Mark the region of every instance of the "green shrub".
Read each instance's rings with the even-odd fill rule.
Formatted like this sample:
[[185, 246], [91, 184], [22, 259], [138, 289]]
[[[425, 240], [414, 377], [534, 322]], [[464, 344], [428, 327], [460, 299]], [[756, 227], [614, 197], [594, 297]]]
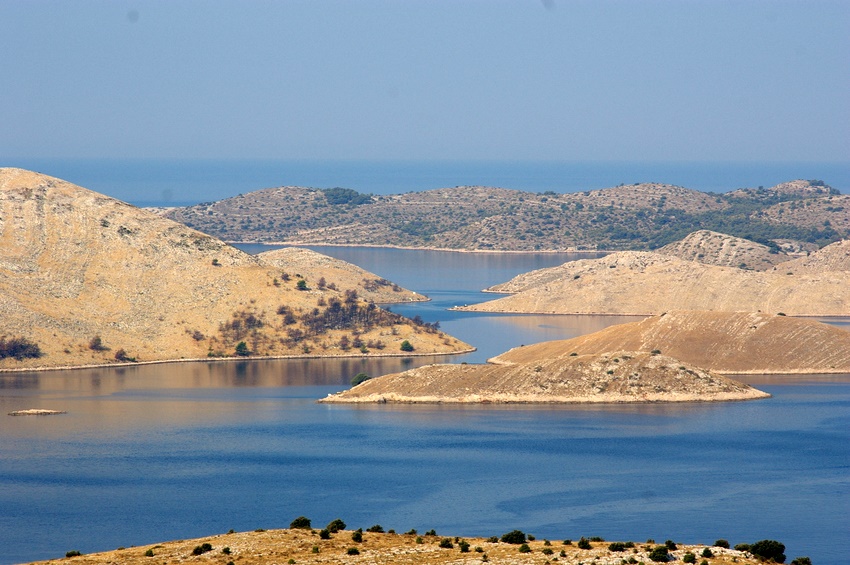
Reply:
[[547, 555], [551, 555], [555, 552], [550, 548], [548, 547], [544, 547], [544, 548], [542, 551], [543, 554], [549, 556]]
[[249, 349], [245, 341], [240, 341], [235, 348], [235, 354], [238, 356], [247, 356], [251, 355], [251, 351]]
[[802, 557], [798, 557], [793, 560], [792, 560], [790, 565], [812, 565], [812, 560], [808, 557], [804, 556]]
[[505, 543], [516, 544], [521, 544], [525, 543], [526, 539], [525, 533], [519, 530], [513, 530], [501, 536], [501, 541]]
[[499, 539], [495, 536], [488, 537], [486, 541], [489, 543], [498, 543]]
[[296, 289], [300, 291], [304, 291], [309, 290], [306, 281], [303, 279], [301, 279], [297, 281], [296, 285]]
[[677, 545], [673, 541], [669, 539], [665, 541], [665, 546], [669, 551], [673, 551], [677, 550]]
[[449, 538], [442, 538], [439, 543], [439, 547], [442, 548], [446, 549], [450, 549], [454, 547], [451, 539]]
[[360, 551], [355, 547], [351, 547], [347, 549], [347, 554], [350, 555], [359, 555], [360, 553]]
[[623, 542], [613, 542], [608, 545], [608, 550], [614, 552], [620, 552], [625, 551], [626, 547], [625, 543]]
[[597, 536], [593, 536], [588, 539], [592, 542], [602, 542], [606, 541], [601, 537]]
[[67, 552], [66, 551], [65, 557], [68, 558], [72, 557], [81, 556], [82, 555], [80, 551], [78, 550], [72, 550]]
[[4, 336], [0, 338], [0, 359], [11, 357], [19, 361], [25, 358], [38, 358], [42, 356], [40, 348], [36, 343], [32, 342], [25, 338], [19, 337], [7, 338]]
[[313, 546], [311, 552], [315, 554], [318, 554], [320, 551], [318, 546]]
[[198, 546], [193, 549], [192, 554], [196, 556], [212, 551], [212, 546], [208, 543], [204, 543]]
[[145, 553], [144, 555], [147, 557], [153, 557], [154, 555], [154, 554], [153, 550], [149, 548]]
[[338, 518], [329, 523], [325, 528], [331, 533], [336, 533], [341, 530], [344, 530], [346, 526], [345, 522]]
[[581, 537], [577, 544], [578, 548], [585, 550], [588, 550], [592, 548], [590, 541], [583, 537]]
[[687, 552], [683, 555], [682, 559], [683, 563], [696, 563], [696, 555], [691, 552]]
[[367, 532], [378, 533], [384, 533], [384, 530], [382, 526], [378, 524], [377, 524], [370, 527], [366, 530]]
[[426, 531], [424, 535], [429, 536], [435, 536], [437, 535], [435, 530], [434, 529], [430, 529], [432, 530]]
[[415, 540], [415, 543], [418, 544], [422, 544], [423, 542], [423, 538], [419, 536], [417, 536]]
[[567, 539], [563, 540], [563, 545], [568, 545], [566, 546], [572, 545], [572, 540], [570, 539]]
[[367, 380], [371, 378], [368, 374], [361, 372], [356, 375], [351, 379], [350, 383], [352, 387], [356, 386]]
[[331, 538], [330, 531], [326, 528], [321, 530], [320, 529], [319, 535], [320, 539], [326, 540]]
[[527, 543], [523, 543], [517, 550], [521, 553], [529, 553], [532, 551], [528, 545]]
[[458, 543], [459, 548], [461, 553], [465, 553], [469, 552], [469, 550], [470, 544], [466, 541], [461, 539]]
[[710, 558], [715, 556], [714, 555], [710, 548], [706, 547], [702, 552], [701, 556], [706, 558]]
[[730, 548], [730, 545], [728, 541], [724, 539], [719, 539], [715, 541], [713, 545], [717, 547], [728, 549]]
[[784, 563], [786, 556], [784, 555], [785, 545], [775, 540], [761, 540], [751, 545], [749, 551], [755, 556], [764, 561], [774, 560], [777, 563]]
[[400, 350], [406, 352], [410, 352], [414, 351], [414, 347], [408, 340], [404, 340], [401, 344], [400, 346]]
[[483, 553], [483, 548], [479, 546], [476, 546], [474, 549], [475, 552], [479, 553]]
[[529, 534], [528, 533], [527, 538], [529, 541], [534, 541], [536, 539], [534, 535]]
[[352, 541], [359, 543], [363, 541], [362, 531], [363, 530], [359, 529], [358, 530], [352, 533]]
[[667, 562], [669, 558], [669, 551], [667, 547], [662, 545], [658, 545], [649, 552], [649, 559], [655, 562]]
[[230, 555], [231, 554], [231, 550], [230, 547], [225, 547], [222, 549], [222, 553], [226, 555]]
[[742, 543], [740, 544], [736, 544], [734, 547], [735, 550], [745, 552], [749, 552], [751, 547], [750, 544]]
[[293, 520], [290, 524], [289, 529], [311, 529], [311, 520], [303, 516], [299, 516]]

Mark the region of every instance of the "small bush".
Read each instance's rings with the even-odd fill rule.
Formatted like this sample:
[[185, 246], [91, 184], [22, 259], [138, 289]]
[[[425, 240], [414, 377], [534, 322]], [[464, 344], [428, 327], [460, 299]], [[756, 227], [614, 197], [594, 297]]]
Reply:
[[350, 383], [352, 387], [356, 386], [367, 380], [371, 378], [368, 374], [361, 372], [356, 375], [351, 379]]
[[592, 542], [602, 542], [606, 541], [601, 537], [597, 536], [593, 536], [588, 539]]
[[415, 535], [418, 533], [417, 530], [413, 528], [406, 532], [405, 531], [405, 535]]
[[423, 539], [421, 536], [417, 536], [415, 540], [416, 545], [417, 544], [421, 544], [423, 543]]
[[378, 524], [377, 524], [370, 527], [366, 530], [367, 532], [378, 533], [384, 533], [384, 530], [382, 526]]
[[198, 546], [193, 549], [192, 554], [196, 556], [212, 551], [212, 546], [208, 543], [204, 543]]
[[72, 550], [67, 552], [66, 551], [65, 557], [68, 558], [72, 557], [81, 556], [82, 555], [80, 551], [78, 550]]
[[352, 541], [359, 543], [363, 541], [362, 531], [363, 530], [359, 529], [358, 530], [352, 533]]
[[612, 552], [620, 552], [625, 551], [626, 547], [624, 542], [613, 542], [608, 545], [608, 550]]
[[534, 541], [536, 539], [534, 535], [528, 533], [527, 538], [530, 541]]
[[651, 561], [655, 562], [667, 562], [669, 558], [669, 551], [666, 546], [658, 545], [650, 551], [648, 556]]
[[152, 549], [150, 548], [145, 552], [144, 556], [149, 557], [153, 557], [154, 555], [154, 553]]
[[115, 353], [114, 357], [116, 361], [121, 362], [136, 362], [136, 358], [129, 356], [124, 348], [119, 348]]
[[225, 547], [222, 549], [222, 553], [226, 555], [230, 555], [231, 554], [231, 550], [230, 547]]
[[581, 537], [577, 544], [578, 548], [585, 550], [588, 550], [592, 548], [590, 541], [583, 537]]
[[247, 346], [246, 342], [240, 341], [235, 348], [235, 355], [240, 356], [247, 356], [251, 355], [251, 352]]
[[433, 529], [426, 531], [424, 535], [429, 536], [435, 536], [437, 535], [435, 530]]
[[730, 545], [728, 541], [724, 539], [719, 539], [715, 541], [713, 545], [717, 547], [728, 549], [730, 548]]
[[669, 539], [665, 541], [665, 545], [666, 547], [669, 551], [673, 551], [677, 550], [677, 545], [673, 541]]
[[88, 346], [90, 350], [97, 351], [104, 351], [110, 349], [104, 345], [102, 339], [99, 335], [96, 335], [90, 339]]
[[544, 547], [544, 548], [542, 551], [543, 554], [549, 556], [547, 555], [551, 555], [555, 552], [550, 548], [548, 547]]
[[326, 540], [331, 538], [330, 531], [326, 528], [321, 530], [320, 529], [319, 535], [320, 539]]
[[303, 516], [299, 516], [293, 520], [290, 524], [289, 529], [311, 529], [311, 520]]
[[517, 550], [521, 553], [529, 553], [532, 551], [528, 545], [527, 543], [523, 543]]
[[461, 539], [458, 543], [459, 548], [461, 553], [465, 553], [469, 552], [469, 550], [470, 544], [466, 541]]
[[793, 560], [792, 560], [790, 565], [812, 565], [812, 562], [810, 558], [806, 556], [802, 556], [804, 557], [798, 557]]
[[750, 544], [742, 543], [740, 544], [736, 544], [734, 547], [735, 550], [745, 552], [749, 552], [751, 547]]
[[521, 544], [525, 543], [526, 539], [525, 533], [519, 530], [514, 530], [501, 536], [501, 541], [505, 543], [516, 544]]
[[488, 537], [486, 541], [489, 543], [498, 543], [499, 539], [495, 536]]
[[751, 545], [749, 551], [755, 556], [764, 561], [772, 560], [778, 563], [784, 563], [786, 556], [784, 555], [785, 545], [775, 540], [761, 540]]
[[454, 547], [452, 542], [450, 538], [442, 538], [439, 543], [439, 547], [442, 548], [446, 549], [450, 549]]
[[0, 338], [0, 359], [11, 357], [19, 361], [25, 358], [38, 358], [42, 356], [40, 348], [36, 343], [32, 342], [25, 338], [21, 337], [16, 337], [8, 339], [8, 341], [5, 336]]
[[314, 545], [312, 548], [311, 552], [315, 554], [317, 554], [320, 552], [319, 547]]
[[351, 547], [347, 549], [347, 555], [359, 555], [360, 553], [360, 551], [355, 547]]
[[696, 555], [691, 552], [687, 552], [683, 555], [682, 559], [683, 563], [696, 563]]
[[709, 558], [714, 557], [714, 555], [710, 548], [706, 547], [702, 552], [701, 555], [702, 557]]
[[414, 351], [414, 347], [408, 340], [404, 340], [401, 344], [400, 346], [400, 350], [406, 352], [410, 352]]
[[336, 533], [341, 530], [344, 530], [346, 526], [345, 522], [338, 518], [330, 522], [326, 527], [327, 531], [331, 533]]
[[566, 546], [572, 545], [572, 540], [570, 539], [566, 539], [562, 541], [563, 545], [568, 545]]

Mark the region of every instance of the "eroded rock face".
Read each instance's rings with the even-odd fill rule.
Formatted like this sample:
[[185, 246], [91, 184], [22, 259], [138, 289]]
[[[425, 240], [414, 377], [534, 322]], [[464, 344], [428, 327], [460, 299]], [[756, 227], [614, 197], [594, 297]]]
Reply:
[[552, 341], [513, 349], [492, 359], [496, 363], [527, 363], [536, 359], [568, 356], [574, 353], [582, 355], [619, 350], [659, 351], [693, 365], [721, 374], [772, 373], [823, 373], [850, 372], [850, 332], [818, 321], [762, 313], [730, 312], [675, 311], [635, 322], [611, 326], [597, 332], [567, 340]]
[[644, 352], [621, 351], [614, 353], [538, 358], [529, 362], [476, 365], [432, 365], [369, 380], [351, 389], [321, 400], [332, 403], [379, 403], [390, 402], [413, 403], [611, 403], [634, 402], [695, 402], [761, 399], [769, 395], [743, 384], [684, 363], [671, 357]]
[[[42, 357], [0, 359], [0, 369], [52, 367], [234, 355], [237, 343], [245, 341], [247, 353], [258, 355], [320, 355], [362, 354], [340, 315], [326, 323], [310, 314], [318, 307], [320, 316], [336, 301], [349, 306], [369, 307], [361, 297], [344, 291], [357, 291], [338, 281], [336, 289], [319, 287], [320, 268], [304, 268], [304, 288], [298, 289], [295, 276], [287, 280], [281, 267], [245, 253], [221, 241], [153, 213], [51, 177], [19, 169], [0, 169], [0, 320], [4, 321], [0, 336], [24, 338], [39, 345]], [[375, 323], [358, 338], [374, 345], [366, 354], [398, 352], [401, 341], [409, 340], [420, 353], [469, 350], [466, 344], [372, 307], [367, 316]], [[286, 270], [298, 274], [300, 258], [294, 256]]]

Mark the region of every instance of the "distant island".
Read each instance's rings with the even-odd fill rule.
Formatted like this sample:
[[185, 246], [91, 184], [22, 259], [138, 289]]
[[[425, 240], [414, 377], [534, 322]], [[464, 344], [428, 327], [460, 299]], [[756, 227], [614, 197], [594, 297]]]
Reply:
[[55, 178], [20, 169], [6, 168], [0, 172], [0, 371], [201, 359], [268, 357], [447, 354], [474, 350], [471, 346], [441, 332], [436, 326], [382, 309], [375, 303], [421, 301], [427, 298], [348, 263], [305, 250], [280, 250], [253, 257], [215, 238], [155, 214]]
[[[620, 565], [624, 563], [653, 563], [668, 562], [752, 565], [768, 562], [782, 563], [786, 561], [784, 543], [769, 539], [732, 545], [726, 539], [718, 539], [712, 545], [649, 540], [643, 542], [625, 541], [610, 541], [594, 536], [571, 539], [539, 539], [520, 530], [514, 530], [489, 537], [460, 537], [436, 531], [418, 532], [414, 529], [401, 534], [376, 524], [368, 528], [348, 529], [343, 520], [337, 519], [321, 529], [313, 529], [308, 518], [298, 517], [288, 529], [270, 530], [260, 529], [250, 532], [233, 532], [187, 540], [171, 541], [119, 549], [102, 553], [84, 554], [77, 550], [67, 551], [66, 558], [39, 562], [31, 565], [50, 565], [69, 562], [79, 565], [101, 565], [112, 563], [127, 565], [148, 565], [152, 563], [207, 562], [255, 565], [270, 563], [308, 564], [327, 563], [391, 563], [395, 565], [445, 565], [461, 563], [528, 564], [557, 563], [594, 563], [598, 565]], [[790, 565], [812, 565], [809, 557], [797, 557]]]
[[[624, 314], [643, 315], [658, 314], [671, 310], [738, 311], [777, 313], [795, 316], [850, 316], [850, 240], [840, 241], [798, 258], [776, 256], [775, 260], [758, 243], [702, 230], [654, 252], [617, 251], [602, 258], [568, 262], [558, 266], [522, 274], [509, 281], [490, 287], [487, 291], [512, 295], [491, 301], [457, 308], [461, 310], [496, 312], [574, 314]], [[759, 268], [728, 266], [738, 260]]]
[[229, 242], [283, 243], [289, 245], [368, 245], [468, 251], [556, 251], [653, 250], [681, 239], [694, 231], [709, 230], [758, 242], [775, 253], [811, 251], [850, 235], [850, 195], [843, 195], [820, 180], [797, 180], [770, 187], [739, 189], [724, 193], [707, 193], [667, 184], [646, 183], [564, 194], [553, 192], [537, 193], [481, 186], [463, 186], [391, 195], [369, 195], [343, 188], [324, 189], [296, 187], [268, 188], [217, 201], [163, 211], [167, 217]]

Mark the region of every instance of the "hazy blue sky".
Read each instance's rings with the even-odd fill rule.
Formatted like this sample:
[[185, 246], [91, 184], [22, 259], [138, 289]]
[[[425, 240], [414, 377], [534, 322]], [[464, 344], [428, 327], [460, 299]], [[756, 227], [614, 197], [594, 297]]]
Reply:
[[213, 1], [61, 1], [3, 0], [0, 4], [0, 157], [102, 157], [392, 159], [847, 161], [850, 156], [850, 2], [809, 0], [796, 2], [652, 1], [379, 1], [229, 2]]

